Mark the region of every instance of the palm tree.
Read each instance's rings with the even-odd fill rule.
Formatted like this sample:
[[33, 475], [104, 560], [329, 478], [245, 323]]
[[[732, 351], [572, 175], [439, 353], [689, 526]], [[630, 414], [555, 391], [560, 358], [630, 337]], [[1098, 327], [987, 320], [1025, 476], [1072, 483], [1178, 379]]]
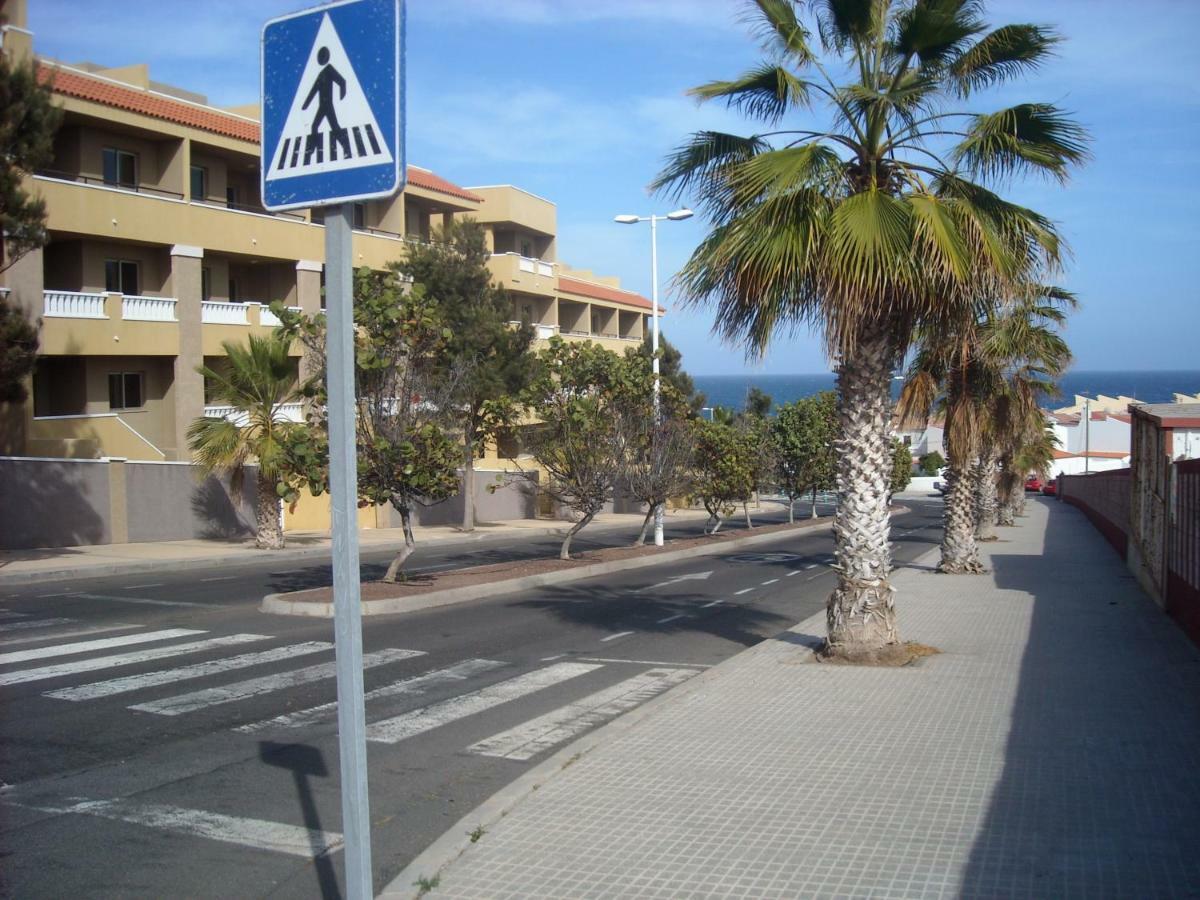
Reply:
[[1052, 428], [1042, 421], [1036, 431], [1025, 434], [1013, 454], [1012, 468], [1014, 476], [1008, 505], [1014, 518], [1025, 514], [1026, 500], [1024, 486], [1026, 478], [1031, 474], [1046, 475], [1054, 459], [1053, 452], [1058, 446], [1059, 442]]
[[234, 407], [236, 413], [233, 418], [200, 417], [188, 428], [188, 442], [195, 461], [205, 473], [229, 472], [233, 489], [240, 494], [243, 487], [246, 465], [257, 463], [256, 546], [262, 549], [280, 549], [285, 545], [278, 512], [280, 495], [277, 488], [283, 474], [287, 432], [296, 426], [279, 418], [279, 405], [299, 401], [295, 360], [289, 356], [290, 341], [273, 336], [263, 338], [251, 334], [248, 346], [228, 341], [223, 343], [227, 364], [217, 368], [199, 367], [198, 371], [208, 380], [214, 399]]
[[[972, 307], [983, 298], [1004, 297], [1032, 268], [1057, 265], [1062, 250], [1054, 225], [1037, 213], [1002, 199], [981, 182], [1035, 171], [1062, 180], [1085, 155], [1085, 132], [1051, 104], [1024, 103], [989, 113], [961, 108], [978, 91], [1039, 67], [1059, 40], [1046, 28], [1021, 23], [988, 30], [978, 0], [818, 0], [812, 4], [816, 34], [802, 23], [793, 0], [753, 0], [747, 12], [765, 44], [767, 60], [736, 79], [706, 84], [691, 91], [699, 100], [720, 100], [765, 124], [764, 132], [748, 136], [702, 131], [676, 151], [651, 187], [699, 206], [713, 225], [678, 277], [681, 292], [695, 303], [716, 302], [716, 332], [744, 343], [750, 355], [762, 354], [775, 332], [813, 324], [821, 329], [838, 374], [839, 503], [835, 524], [839, 582], [828, 603], [828, 650], [850, 657], [897, 642], [889, 547], [890, 379], [915, 327], [928, 317]], [[783, 129], [786, 115], [808, 112], [808, 120]]]

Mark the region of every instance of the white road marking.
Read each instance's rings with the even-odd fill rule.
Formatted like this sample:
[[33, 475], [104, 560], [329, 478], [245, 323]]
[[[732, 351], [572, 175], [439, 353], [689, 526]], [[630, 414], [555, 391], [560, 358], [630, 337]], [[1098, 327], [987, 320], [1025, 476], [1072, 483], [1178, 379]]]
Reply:
[[811, 569], [817, 568], [817, 564], [813, 563], [814, 564], [808, 564], [803, 567], [804, 570], [813, 570]]
[[128, 585], [126, 589], [144, 589], [156, 587], [161, 587], [165, 585], [165, 583], [145, 583], [147, 584]]
[[0, 640], [0, 647], [32, 643], [49, 640], [60, 640], [65, 638], [82, 636], [109, 632], [126, 629], [135, 629], [144, 627], [139, 625], [117, 624], [117, 625], [89, 627], [73, 630], [56, 632], [52, 635], [38, 634]]
[[737, 596], [743, 595], [753, 590], [754, 590], [753, 586], [748, 588], [742, 589], [735, 592]]
[[[211, 660], [176, 668], [134, 675], [68, 688], [47, 692], [44, 696], [73, 701], [89, 700], [143, 689], [149, 687], [193, 679], [333, 649], [333, 645], [326, 642], [306, 642], [221, 659]], [[258, 635], [239, 635], [249, 639], [264, 639]]]
[[792, 570], [787, 573], [786, 577], [792, 577], [801, 574], [801, 570]]
[[41, 680], [126, 665], [138, 664], [183, 654], [267, 639], [265, 635], [234, 634], [187, 643], [141, 650], [123, 654], [55, 664], [0, 675], [0, 686]]
[[567, 654], [556, 654], [551, 656], [544, 657], [539, 661], [547, 662], [552, 661], [563, 658]]
[[83, 800], [66, 807], [32, 807], [44, 812], [56, 814], [77, 813], [155, 828], [311, 859], [325, 855], [341, 848], [344, 840], [340, 834], [251, 818], [236, 817], [212, 812], [158, 804], [142, 804], [124, 800]]
[[613, 663], [621, 663], [642, 665], [660, 667], [673, 667], [680, 666], [704, 669], [712, 667], [708, 664], [695, 664], [683, 662], [670, 662], [658, 661], [636, 660], [613, 658], [580, 658], [584, 662]]
[[699, 580], [706, 580], [714, 573], [711, 571], [687, 574], [674, 577], [660, 583], [641, 588], [633, 593], [640, 593], [670, 586], [686, 581]]
[[0, 620], [6, 620], [14, 618], [22, 618], [27, 617], [28, 614], [19, 612], [3, 610], [4, 611], [0, 611]]
[[[280, 673], [130, 706], [129, 709], [161, 715], [174, 716], [216, 705], [251, 698], [267, 693], [334, 677], [336, 673], [334, 661], [289, 672]], [[364, 655], [362, 664], [364, 669], [386, 664], [425, 654], [422, 650], [386, 649]]]
[[601, 642], [608, 642], [634, 633], [634, 631], [624, 631], [622, 632], [612, 634], [601, 639]]
[[702, 605], [700, 608], [709, 608], [722, 603], [724, 601], [718, 599]]
[[213, 577], [203, 578], [199, 581], [206, 582], [215, 582], [229, 580], [233, 580], [239, 576], [216, 576], [218, 577]]
[[564, 742], [607, 720], [612, 719], [697, 674], [693, 669], [656, 669], [641, 674], [474, 744], [467, 748], [470, 753], [521, 761], [527, 760], [547, 749]]
[[132, 598], [120, 596], [85, 593], [81, 593], [74, 595], [84, 599], [89, 599], [145, 605], [205, 608], [207, 604], [190, 602], [162, 600], [145, 598]]
[[34, 628], [50, 627], [55, 625], [68, 624], [75, 620], [67, 618], [50, 618], [52, 619], [31, 620], [4, 625], [0, 625], [0, 632], [4, 632], [24, 630]]
[[769, 579], [761, 583], [761, 586], [765, 586], [773, 584], [779, 581], [778, 577], [773, 579]]
[[150, 642], [206, 633], [202, 630], [176, 628], [96, 640], [61, 644], [29, 650], [0, 654], [0, 665], [58, 656], [90, 652], [125, 645]]
[[583, 675], [603, 667], [599, 665], [572, 662], [558, 664], [531, 672], [467, 694], [376, 722], [367, 727], [367, 740], [394, 743], [546, 688], [563, 681]]
[[663, 624], [680, 619], [689, 617], [688, 615], [683, 613], [679, 613], [665, 618], [657, 621], [657, 624]]
[[[473, 659], [442, 669], [433, 671], [385, 685], [364, 694], [364, 701], [369, 701], [402, 694], [420, 694], [430, 687], [462, 680], [484, 672], [503, 667], [506, 663], [490, 660]], [[316, 722], [337, 711], [337, 701], [286, 714], [269, 719], [237, 727], [235, 731], [248, 734], [275, 728], [293, 728], [305, 726]]]

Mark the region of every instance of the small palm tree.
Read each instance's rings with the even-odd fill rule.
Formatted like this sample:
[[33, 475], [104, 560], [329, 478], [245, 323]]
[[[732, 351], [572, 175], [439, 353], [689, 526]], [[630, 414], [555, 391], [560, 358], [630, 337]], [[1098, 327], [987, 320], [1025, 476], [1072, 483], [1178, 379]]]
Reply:
[[237, 411], [233, 419], [206, 417], [196, 419], [188, 429], [188, 441], [194, 460], [205, 473], [227, 472], [235, 493], [242, 493], [246, 466], [257, 463], [256, 546], [263, 549], [282, 549], [284, 541], [279, 514], [279, 486], [283, 472], [286, 436], [293, 424], [279, 419], [279, 405], [299, 401], [295, 362], [289, 355], [290, 342], [285, 339], [250, 335], [248, 346], [225, 341], [226, 365], [215, 369], [202, 366], [197, 369], [209, 382], [214, 399], [232, 406]]
[[[889, 545], [890, 379], [917, 326], [928, 319], [976, 307], [982, 298], [1005, 297], [1032, 269], [1058, 263], [1061, 253], [1058, 233], [1046, 218], [998, 196], [983, 185], [1030, 171], [1061, 180], [1085, 155], [1085, 132], [1056, 108], [1044, 103], [1023, 103], [991, 112], [966, 106], [982, 90], [1038, 68], [1059, 40], [1051, 30], [1025, 23], [989, 29], [977, 0], [812, 0], [754, 0], [747, 9], [768, 53], [763, 63], [731, 81], [715, 81], [692, 90], [700, 100], [721, 100], [766, 125], [750, 137], [701, 131], [675, 153], [652, 187], [699, 206], [713, 226], [678, 277], [684, 296], [716, 304], [716, 330], [760, 355], [775, 332], [813, 324], [822, 330], [839, 376], [838, 508], [835, 525], [838, 584], [828, 603], [828, 649], [845, 656], [868, 655], [897, 640]], [[813, 28], [802, 21], [799, 9], [813, 10]], [[806, 118], [784, 125], [785, 117], [799, 113]]]

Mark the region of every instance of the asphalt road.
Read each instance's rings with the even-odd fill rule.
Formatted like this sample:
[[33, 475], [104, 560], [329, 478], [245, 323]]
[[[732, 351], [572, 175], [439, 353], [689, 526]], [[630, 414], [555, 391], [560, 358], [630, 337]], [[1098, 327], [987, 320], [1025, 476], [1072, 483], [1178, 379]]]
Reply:
[[[340, 812], [330, 621], [261, 615], [256, 604], [263, 593], [328, 583], [328, 567], [308, 565], [286, 570], [268, 564], [204, 573], [160, 573], [0, 590], [0, 781], [0, 892], [7, 896], [341, 897]], [[831, 535], [823, 529], [747, 549], [441, 609], [363, 620], [375, 884], [378, 888], [465, 813], [566, 743], [703, 670], [822, 609], [833, 583]], [[519, 541], [474, 541], [419, 549], [413, 568], [484, 563], [554, 550], [554, 538], [527, 537]], [[897, 563], [912, 561], [940, 538], [941, 500], [915, 501], [892, 528]], [[624, 543], [629, 534], [594, 532], [580, 544]]]

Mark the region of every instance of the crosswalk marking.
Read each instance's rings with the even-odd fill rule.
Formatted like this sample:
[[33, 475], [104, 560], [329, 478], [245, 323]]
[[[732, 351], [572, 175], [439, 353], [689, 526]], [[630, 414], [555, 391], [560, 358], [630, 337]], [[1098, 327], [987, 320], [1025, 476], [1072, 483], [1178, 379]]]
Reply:
[[143, 663], [169, 657], [255, 641], [268, 639], [267, 635], [234, 634], [167, 646], [136, 651], [104, 657], [60, 663], [8, 673], [0, 674], [0, 686], [25, 683], [121, 666]]
[[52, 814], [76, 813], [197, 836], [219, 841], [311, 859], [325, 855], [341, 848], [344, 840], [340, 834], [264, 820], [231, 816], [207, 811], [157, 804], [136, 803], [126, 800], [79, 800], [66, 807], [30, 807]]
[[492, 707], [549, 687], [560, 682], [586, 674], [602, 667], [595, 664], [561, 663], [521, 675], [464, 695], [370, 724], [367, 729], [367, 740], [394, 743], [462, 718], [481, 712]]
[[636, 706], [697, 674], [693, 669], [664, 669], [650, 670], [472, 745], [467, 748], [469, 752], [520, 761], [526, 760]]
[[[506, 663], [485, 659], [472, 659], [464, 662], [385, 685], [367, 692], [364, 696], [365, 702], [403, 694], [417, 694], [437, 685], [464, 680], [475, 675], [502, 667]], [[248, 734], [276, 728], [295, 728], [310, 725], [337, 711], [336, 701], [307, 709], [280, 715], [273, 718], [236, 727], [235, 731]]]
[[0, 633], [6, 632], [48, 627], [71, 623], [73, 620], [66, 618], [52, 618], [50, 619], [30, 620], [0, 625]]
[[139, 629], [144, 626], [124, 624], [115, 624], [106, 626], [95, 626], [63, 631], [57, 631], [53, 635], [39, 634], [0, 639], [0, 647], [32, 643], [49, 640], [61, 640], [67, 638], [98, 634], [121, 630]]
[[[336, 673], [334, 661], [293, 671], [251, 679], [233, 684], [202, 690], [130, 706], [129, 709], [161, 715], [174, 716], [212, 706], [250, 698], [278, 690], [334, 677]], [[364, 655], [362, 663], [364, 669], [423, 655], [423, 651], [400, 649], [387, 649]]]
[[[73, 701], [90, 700], [138, 690], [154, 686], [188, 680], [315, 653], [332, 649], [333, 645], [327, 642], [304, 642], [215, 660], [211, 660], [177, 668], [133, 675], [90, 684], [47, 692], [44, 696]], [[242, 637], [257, 638], [261, 636], [247, 635]]]
[[66, 655], [78, 654], [132, 644], [145, 643], [206, 633], [202, 630], [175, 628], [109, 638], [56, 645], [28, 650], [0, 654], [0, 664], [6, 664]]

